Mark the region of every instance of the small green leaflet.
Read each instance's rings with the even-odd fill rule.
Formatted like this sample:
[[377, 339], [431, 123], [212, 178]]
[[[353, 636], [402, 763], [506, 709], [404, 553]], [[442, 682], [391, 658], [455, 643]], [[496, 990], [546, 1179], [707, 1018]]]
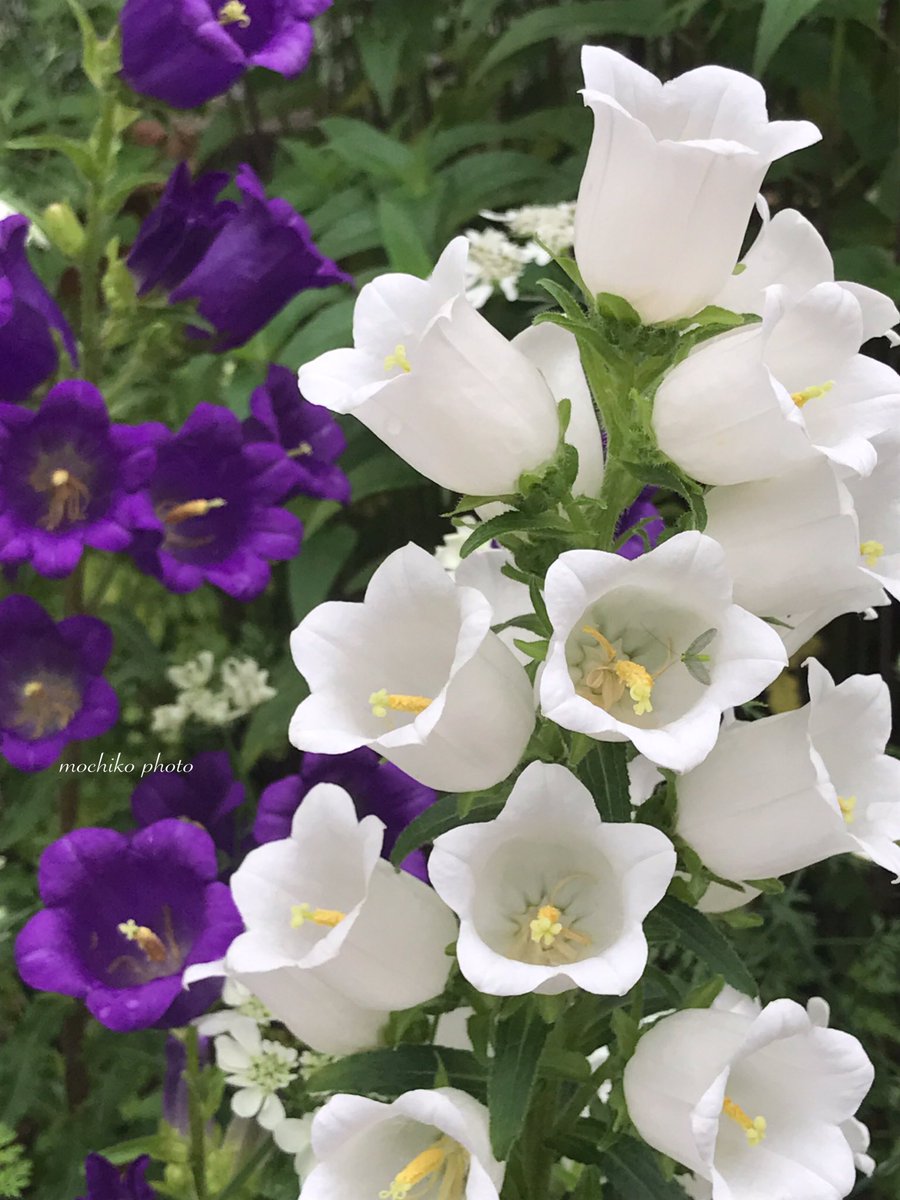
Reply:
[[694, 679], [706, 686], [711, 685], [711, 677], [707, 664], [711, 657], [703, 652], [717, 636], [718, 630], [714, 628], [710, 628], [696, 637], [681, 657], [682, 662]]

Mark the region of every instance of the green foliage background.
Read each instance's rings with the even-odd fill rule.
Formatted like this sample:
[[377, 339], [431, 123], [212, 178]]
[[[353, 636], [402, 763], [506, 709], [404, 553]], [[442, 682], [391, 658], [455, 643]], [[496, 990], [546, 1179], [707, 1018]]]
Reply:
[[[449, 238], [479, 220], [480, 209], [574, 199], [592, 124], [580, 107], [578, 49], [584, 41], [610, 44], [665, 77], [711, 61], [757, 73], [764, 81], [774, 116], [812, 118], [824, 131], [823, 143], [774, 166], [765, 189], [773, 208], [800, 206], [833, 247], [838, 273], [896, 295], [900, 292], [900, 148], [898, 144], [900, 3], [852, 0], [571, 0], [547, 5], [518, 0], [339, 0], [318, 23], [318, 49], [309, 72], [292, 82], [255, 71], [232, 95], [200, 112], [178, 114], [138, 100], [145, 118], [130, 131], [124, 154], [130, 176], [117, 232], [127, 245], [176, 157], [210, 169], [248, 161], [308, 218], [321, 248], [364, 282], [387, 268], [425, 274]], [[350, 446], [344, 461], [355, 493], [352, 507], [294, 502], [308, 523], [304, 550], [260, 600], [243, 607], [209, 590], [173, 598], [125, 565], [117, 567], [104, 615], [117, 635], [111, 679], [124, 699], [123, 723], [96, 746], [141, 761], [161, 749], [148, 731], [150, 710], [172, 699], [164, 668], [201, 650], [251, 654], [270, 670], [280, 695], [255, 713], [237, 737], [237, 756], [252, 793], [290, 768], [285, 724], [303, 688], [287, 656], [287, 631], [325, 595], [354, 598], [384, 555], [410, 538], [430, 547], [441, 539], [449, 498], [397, 460], [361, 428], [348, 426]], [[1, 766], [0, 852], [9, 860], [0, 875], [0, 1122], [16, 1130], [34, 1163], [34, 1196], [60, 1200], [77, 1195], [84, 1153], [150, 1133], [158, 1122], [163, 1034], [115, 1035], [86, 1020], [75, 1003], [24, 991], [12, 966], [12, 938], [35, 904], [35, 866], [41, 850], [57, 833], [55, 771], [19, 778]], [[825, 995], [832, 1004], [835, 1024], [860, 1036], [878, 1066], [878, 1081], [863, 1114], [872, 1127], [879, 1172], [853, 1193], [868, 1200], [895, 1200], [900, 1191], [898, 1044], [900, 1037], [900, 940], [894, 895], [884, 874], [843, 859], [793, 876], [783, 897], [764, 897], [755, 908], [766, 928], [735, 931], [739, 949], [763, 985], [763, 997]], [[82, 137], [93, 117], [94, 98], [81, 74], [78, 30], [62, 0], [8, 0], [0, 14], [0, 141], [16, 148], [0, 156], [0, 196], [35, 216], [51, 201], [81, 202], [76, 173], [46, 142], [48, 134]], [[300, 296], [254, 341], [230, 357], [166, 361], [164, 329], [117, 350], [116, 417], [180, 422], [200, 398], [224, 403], [242, 415], [270, 360], [292, 367], [348, 340], [353, 297], [333, 288]], [[858, 670], [881, 670], [894, 682], [895, 642], [887, 613], [874, 627], [846, 621], [826, 635], [823, 656], [840, 678]], [[83, 788], [81, 822], [127, 825], [129, 780], [111, 776]], [[485, 314], [509, 334], [527, 325], [539, 301], [534, 273], [516, 307], [493, 299]], [[78, 284], [52, 249], [32, 256], [65, 305], [74, 305]], [[283, 1173], [265, 1182], [261, 1197], [293, 1200], [295, 1189]], [[86, 6], [101, 29], [113, 24], [117, 7], [104, 1]], [[219, 747], [210, 731], [189, 734], [184, 753]], [[662, 951], [662, 969], [692, 971], [672, 945]], [[28, 582], [34, 595], [53, 610], [54, 585]], [[103, 565], [89, 565], [89, 594]]]

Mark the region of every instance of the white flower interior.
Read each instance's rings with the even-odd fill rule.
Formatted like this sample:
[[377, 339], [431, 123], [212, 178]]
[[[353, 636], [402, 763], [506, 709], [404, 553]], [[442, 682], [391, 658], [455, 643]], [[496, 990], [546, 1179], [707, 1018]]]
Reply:
[[470, 1154], [456, 1141], [432, 1126], [399, 1116], [355, 1136], [338, 1155], [329, 1162], [329, 1173], [335, 1186], [335, 1192], [348, 1200], [433, 1200], [464, 1200], [469, 1169]]

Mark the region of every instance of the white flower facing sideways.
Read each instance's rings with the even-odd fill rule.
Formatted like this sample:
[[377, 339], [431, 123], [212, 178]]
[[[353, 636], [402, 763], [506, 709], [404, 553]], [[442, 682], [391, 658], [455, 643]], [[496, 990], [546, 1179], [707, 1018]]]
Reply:
[[223, 973], [243, 984], [297, 1037], [313, 1049], [326, 1054], [343, 1054], [377, 1045], [379, 1031], [391, 1011], [407, 1009], [441, 994], [452, 963], [444, 951], [457, 935], [454, 917], [429, 887], [409, 874], [396, 872], [380, 856], [385, 826], [372, 815], [358, 821], [351, 796], [334, 784], [319, 784], [309, 792], [295, 814], [290, 838], [264, 844], [249, 853], [231, 879], [231, 891], [246, 928], [230, 946], [223, 963], [191, 968], [185, 981]]
[[603, 823], [588, 789], [561, 765], [533, 762], [519, 776], [501, 814], [493, 821], [459, 827], [436, 838], [428, 869], [435, 890], [461, 919], [457, 956], [461, 972], [474, 987], [487, 995], [556, 994], [576, 987], [598, 995], [622, 995], [639, 980], [649, 953], [641, 922], [665, 894], [677, 863], [673, 846], [662, 832], [647, 825]]
[[625, 1097], [630, 1116], [643, 1139], [711, 1184], [711, 1200], [842, 1200], [855, 1184], [854, 1115], [871, 1086], [874, 1074], [871, 1062], [856, 1037], [820, 1026], [818, 1008], [811, 1003], [811, 1014], [789, 999], [778, 999], [764, 1007], [726, 988], [711, 1009], [689, 1009], [663, 1018], [642, 1036], [624, 1074]]
[[819, 130], [807, 121], [768, 121], [764, 89], [754, 78], [716, 66], [703, 66], [662, 85], [656, 77], [619, 54], [604, 47], [584, 47], [582, 54], [585, 87], [582, 96], [594, 114], [594, 133], [578, 197], [575, 232], [575, 257], [590, 292], [609, 292], [629, 300], [647, 324], [690, 316], [708, 304], [724, 285], [735, 264], [760, 185], [771, 162], [820, 140]]
[[788, 661], [780, 637], [768, 624], [733, 603], [731, 581], [725, 570], [723, 550], [714, 540], [696, 532], [683, 532], [633, 562], [603, 551], [577, 550], [562, 553], [546, 574], [545, 599], [553, 631], [538, 687], [543, 714], [561, 726], [603, 741], [631, 741], [652, 763], [681, 772], [695, 766], [713, 749], [723, 710], [752, 699], [778, 675]]
[[900, 425], [900, 376], [885, 365], [858, 352], [867, 334], [860, 297], [842, 284], [825, 282], [794, 300], [788, 289], [777, 284], [766, 290], [761, 322], [717, 337], [697, 347], [661, 381], [654, 400], [653, 425], [660, 449], [693, 478], [708, 484], [734, 484], [777, 476], [819, 453], [858, 474], [871, 473], [877, 458], [872, 439]]
[[505, 778], [518, 763], [535, 723], [533, 689], [526, 672], [510, 651], [490, 629], [494, 619], [490, 603], [477, 589], [457, 585], [430, 554], [411, 544], [391, 554], [373, 575], [362, 603], [331, 602], [320, 605], [303, 620], [290, 639], [295, 663], [308, 682], [312, 694], [298, 706], [290, 725], [290, 741], [299, 749], [338, 754], [367, 744], [421, 783], [446, 791], [485, 789]]
[[297, 1078], [300, 1056], [298, 1050], [275, 1041], [263, 1038], [255, 1021], [248, 1017], [233, 1018], [229, 1031], [216, 1037], [214, 1042], [217, 1065], [226, 1074], [226, 1083], [236, 1089], [231, 1098], [231, 1108], [237, 1116], [256, 1119], [263, 1128], [273, 1131], [284, 1122], [286, 1115], [283, 1103], [277, 1094]]
[[490, 1147], [487, 1109], [468, 1094], [453, 1088], [443, 1087], [407, 1092], [389, 1104], [358, 1096], [336, 1094], [317, 1112], [312, 1125], [312, 1148], [317, 1164], [303, 1183], [300, 1200], [431, 1200], [498, 1200], [505, 1173], [504, 1165], [493, 1158]]

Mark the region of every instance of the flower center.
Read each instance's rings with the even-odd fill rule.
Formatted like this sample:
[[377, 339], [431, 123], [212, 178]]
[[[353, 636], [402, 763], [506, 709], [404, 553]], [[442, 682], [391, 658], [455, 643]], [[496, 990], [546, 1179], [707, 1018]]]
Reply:
[[285, 1088], [297, 1078], [297, 1072], [294, 1068], [299, 1058], [299, 1051], [270, 1040], [262, 1040], [261, 1045], [261, 1053], [253, 1059], [245, 1075], [248, 1084], [259, 1088], [267, 1094], [272, 1094]]
[[468, 1171], [469, 1154], [458, 1143], [445, 1136], [415, 1157], [395, 1176], [388, 1188], [379, 1192], [379, 1200], [406, 1200], [412, 1189], [423, 1183], [426, 1187], [416, 1195], [418, 1200], [432, 1193], [439, 1182], [441, 1184], [437, 1200], [462, 1200]]
[[[564, 911], [552, 903], [552, 898], [546, 898], [540, 905], [530, 908], [525, 914], [516, 943], [517, 956], [522, 961], [543, 965], [558, 965], [575, 961], [580, 950], [591, 945], [591, 939], [586, 935], [564, 924]], [[557, 893], [565, 880], [552, 889]]]
[[868, 540], [860, 543], [860, 552], [866, 564], [870, 568], [874, 568], [878, 563], [885, 551], [884, 544], [876, 540]]
[[291, 906], [291, 918], [290, 923], [292, 928], [299, 928], [308, 922], [325, 927], [334, 928], [345, 919], [346, 914], [337, 910], [331, 910], [314, 907], [307, 903]]
[[834, 386], [834, 381], [828, 381], [821, 385], [815, 385], [798, 392], [792, 393], [791, 398], [798, 408], [803, 408], [808, 401], [821, 397], [831, 391]]
[[91, 497], [89, 487], [70, 470], [59, 466], [48, 470], [44, 462], [40, 462], [31, 473], [28, 481], [37, 493], [49, 493], [47, 511], [37, 524], [52, 532], [64, 524], [75, 524], [84, 520]]
[[586, 652], [582, 667], [581, 684], [576, 687], [576, 692], [596, 705], [608, 711], [621, 699], [627, 689], [633, 705], [634, 714], [640, 716], [653, 711], [652, 692], [655, 681], [671, 664], [671, 658], [661, 670], [651, 674], [642, 664], [619, 656], [612, 644], [600, 631], [590, 626], [585, 626], [582, 631], [594, 639], [600, 649]]
[[126, 921], [117, 925], [117, 930], [130, 942], [136, 943], [150, 962], [159, 963], [165, 961], [168, 952], [163, 942], [153, 930], [146, 926], [138, 925], [132, 917]]
[[81, 706], [82, 696], [72, 680], [56, 677], [30, 679], [21, 688], [21, 697], [12, 726], [21, 731], [32, 740], [59, 732], [67, 726]]
[[143, 961], [129, 954], [119, 955], [107, 967], [108, 974], [124, 972], [131, 976], [127, 985], [138, 986], [159, 978], [177, 973], [181, 970], [186, 952], [176, 941], [170, 906], [162, 905], [163, 933], [162, 937], [151, 928], [140, 924], [132, 917], [116, 925], [117, 930], [127, 942], [136, 945], [143, 955]]
[[286, 452], [287, 456], [294, 458], [311, 456], [313, 453], [313, 448], [309, 442], [305, 441], [301, 441], [296, 447]]
[[759, 1116], [750, 1118], [746, 1112], [730, 1098], [726, 1096], [723, 1103], [723, 1113], [733, 1121], [744, 1131], [749, 1146], [758, 1146], [765, 1137], [767, 1126], [766, 1118]]
[[379, 718], [387, 717], [388, 710], [403, 712], [417, 715], [425, 710], [431, 703], [431, 699], [421, 696], [389, 693], [384, 689], [371, 693], [369, 701], [373, 715]]
[[856, 820], [857, 797], [854, 795], [846, 797], [840, 796], [837, 798], [840, 809], [846, 824], [851, 824]]
[[395, 367], [406, 373], [410, 373], [412, 369], [404, 345], [398, 343], [393, 353], [387, 356], [384, 361], [384, 369], [389, 372]]
[[239, 0], [228, 0], [218, 11], [218, 23], [224, 27], [235, 23], [241, 28], [248, 28], [251, 24], [251, 18], [247, 13], [245, 5]]

